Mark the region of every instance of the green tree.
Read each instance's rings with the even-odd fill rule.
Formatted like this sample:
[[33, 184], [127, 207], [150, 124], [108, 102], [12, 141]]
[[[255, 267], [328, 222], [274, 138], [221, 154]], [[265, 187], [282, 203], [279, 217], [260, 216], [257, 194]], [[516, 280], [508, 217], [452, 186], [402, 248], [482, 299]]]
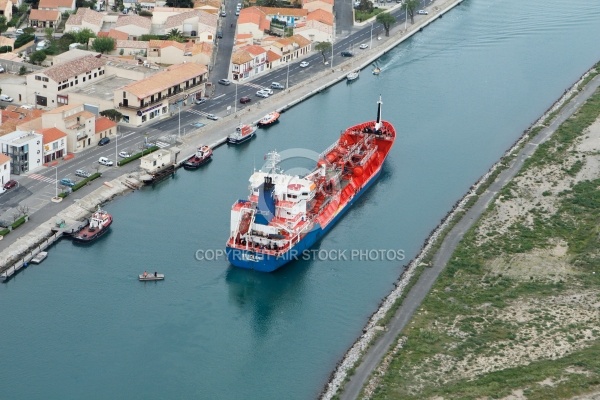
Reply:
[[414, 24], [414, 18], [415, 12], [419, 6], [420, 5], [419, 0], [405, 0], [402, 6], [402, 10], [407, 10], [408, 16], [409, 16], [411, 20], [411, 24]]
[[173, 28], [167, 33], [168, 40], [172, 40], [180, 42], [183, 42], [184, 40], [183, 35], [177, 28]]
[[46, 58], [46, 53], [43, 51], [34, 51], [29, 57], [29, 59], [32, 63], [37, 64], [41, 64]]
[[319, 43], [315, 46], [315, 50], [320, 52], [323, 58], [323, 62], [327, 61], [326, 60], [326, 55], [330, 54], [332, 50], [332, 45], [330, 42], [324, 41], [326, 42], [321, 42]]
[[97, 37], [96, 36], [92, 30], [88, 28], [85, 28], [73, 34], [77, 42], [86, 45], [86, 48], [88, 48], [89, 39], [93, 38]]
[[53, 32], [54, 32], [53, 28], [45, 28], [44, 30], [45, 34], [45, 37], [49, 42], [53, 40]]
[[19, 70], [19, 75], [25, 75], [27, 72], [27, 68], [25, 66], [21, 66]]
[[6, 31], [7, 27], [7, 20], [5, 16], [0, 16], [0, 34], [5, 31]]
[[376, 21], [382, 24], [385, 30], [386, 36], [390, 37], [389, 36], [389, 31], [392, 24], [396, 22], [396, 20], [394, 16], [393, 16], [388, 12], [377, 14]]
[[123, 117], [122, 113], [121, 113], [114, 109], [110, 109], [100, 112], [100, 116], [104, 116], [118, 123], [122, 118]]
[[368, 13], [372, 13], [374, 8], [373, 2], [370, 0], [361, 0], [357, 8], [359, 10]]
[[34, 34], [35, 32], [35, 28], [31, 27], [27, 27], [23, 29], [24, 33], [27, 34]]
[[22, 14], [26, 13], [29, 9], [29, 5], [24, 3], [18, 8], [18, 14], [22, 15]]
[[95, 51], [102, 53], [107, 53], [113, 51], [115, 48], [115, 41], [113, 38], [107, 37], [99, 37], [101, 38], [96, 38], [93, 42], [92, 46]]

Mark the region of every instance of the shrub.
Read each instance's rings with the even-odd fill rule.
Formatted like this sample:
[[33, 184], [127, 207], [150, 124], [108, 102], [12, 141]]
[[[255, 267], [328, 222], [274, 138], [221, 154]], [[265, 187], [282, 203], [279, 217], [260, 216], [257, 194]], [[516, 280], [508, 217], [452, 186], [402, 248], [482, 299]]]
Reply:
[[7, 228], [3, 228], [5, 229], [0, 230], [0, 236], [5, 236], [11, 231]]
[[86, 185], [87, 183], [96, 179], [100, 177], [101, 175], [101, 173], [96, 172], [89, 177], [84, 179], [79, 182], [78, 182], [72, 187], [72, 191], [75, 191]]
[[11, 225], [13, 229], [15, 229], [21, 225], [25, 222], [26, 216], [24, 215], [19, 218]]
[[157, 146], [153, 146], [140, 152], [132, 155], [132, 156], [121, 160], [117, 162], [117, 165], [120, 166], [124, 165], [130, 162], [140, 158], [143, 156], [151, 153], [158, 150], [160, 148]]
[[145, 10], [141, 10], [143, 11], [140, 11], [138, 15], [144, 17], [151, 17], [154, 15], [149, 11]]
[[0, 53], [5, 53], [10, 52], [12, 51], [12, 47], [10, 46], [1, 46], [0, 49]]
[[15, 41], [14, 44], [14, 48], [19, 48], [25, 44], [29, 43], [29, 42], [34, 40], [35, 38], [33, 34], [29, 34], [23, 33], [25, 34], [21, 34]]

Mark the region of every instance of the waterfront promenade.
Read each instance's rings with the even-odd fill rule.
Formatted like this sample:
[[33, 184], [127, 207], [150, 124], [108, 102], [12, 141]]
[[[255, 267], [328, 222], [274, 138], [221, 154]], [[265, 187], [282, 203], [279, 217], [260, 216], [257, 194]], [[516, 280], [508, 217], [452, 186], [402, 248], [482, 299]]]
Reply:
[[[430, 15], [416, 15], [414, 24], [396, 24], [391, 27], [389, 37], [382, 36], [374, 45], [372, 49], [358, 53], [352, 58], [334, 67], [314, 75], [301, 84], [291, 87], [229, 115], [213, 123], [181, 137], [178, 146], [181, 150], [178, 161], [184, 160], [193, 154], [199, 145], [207, 144], [215, 148], [224, 143], [228, 134], [234, 131], [241, 121], [245, 123], [256, 122], [267, 113], [274, 110], [282, 112], [281, 118], [285, 118], [284, 111], [317, 94], [331, 86], [345, 79], [347, 73], [359, 66], [366, 73], [370, 73], [369, 66], [381, 56], [412, 36], [463, 1], [462, 0], [436, 1], [428, 9]], [[32, 251], [40, 251], [39, 244], [43, 243], [51, 234], [51, 230], [55, 225], [57, 220], [65, 220], [70, 225], [90, 215], [97, 206], [132, 189], [124, 183], [130, 177], [135, 178], [137, 169], [137, 161], [122, 167], [115, 167], [117, 174], [114, 169], [86, 187], [67, 197], [60, 203], [48, 203], [29, 216], [29, 221], [5, 237], [0, 242], [0, 273], [9, 268], [12, 264], [25, 261], [33, 255]], [[100, 187], [96, 188], [98, 181], [103, 182]]]

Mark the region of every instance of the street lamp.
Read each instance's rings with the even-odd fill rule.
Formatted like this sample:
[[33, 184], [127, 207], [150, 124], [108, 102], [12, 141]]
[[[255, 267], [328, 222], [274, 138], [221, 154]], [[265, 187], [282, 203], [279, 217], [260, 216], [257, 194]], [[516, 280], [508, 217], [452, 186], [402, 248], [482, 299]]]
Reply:
[[118, 128], [118, 124], [117, 122], [116, 133], [116, 137], [115, 154], [115, 162], [118, 167], [118, 136], [119, 132]]
[[290, 59], [287, 59], [287, 67], [286, 84], [286, 89], [289, 89], [289, 73], [290, 63]]
[[238, 84], [237, 83], [233, 83], [235, 84], [235, 90], [234, 107], [234, 114], [238, 113], [237, 112], [237, 105], [238, 91], [237, 93], [238, 88]]
[[57, 171], [58, 167], [56, 164], [55, 169], [55, 198], [58, 198], [58, 192], [57, 183], [58, 181], [57, 176], [58, 178]]
[[177, 103], [178, 107], [178, 137], [180, 137], [181, 123], [180, 115], [181, 109], [181, 102], [179, 102]]
[[407, 28], [407, 21], [408, 7], [405, 7], [405, 27], [404, 29], [406, 32]]
[[369, 49], [372, 49], [372, 38], [373, 34], [372, 36], [373, 31], [374, 21], [372, 21], [370, 35], [370, 44]]
[[331, 64], [332, 72], [334, 69], [333, 63], [334, 59], [334, 55], [333, 42], [333, 36], [332, 39], [332, 43], [330, 44], [332, 44], [331, 48], [332, 46], [332, 51]]

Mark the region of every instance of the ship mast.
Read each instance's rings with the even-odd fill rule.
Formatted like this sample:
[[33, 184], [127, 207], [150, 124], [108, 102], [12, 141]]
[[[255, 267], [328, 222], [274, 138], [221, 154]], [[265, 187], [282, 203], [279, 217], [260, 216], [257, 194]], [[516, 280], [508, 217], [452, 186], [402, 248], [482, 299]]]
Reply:
[[382, 123], [381, 122], [381, 108], [382, 104], [381, 95], [378, 102], [378, 106], [377, 117], [375, 127], [375, 132], [379, 131], [381, 128]]

